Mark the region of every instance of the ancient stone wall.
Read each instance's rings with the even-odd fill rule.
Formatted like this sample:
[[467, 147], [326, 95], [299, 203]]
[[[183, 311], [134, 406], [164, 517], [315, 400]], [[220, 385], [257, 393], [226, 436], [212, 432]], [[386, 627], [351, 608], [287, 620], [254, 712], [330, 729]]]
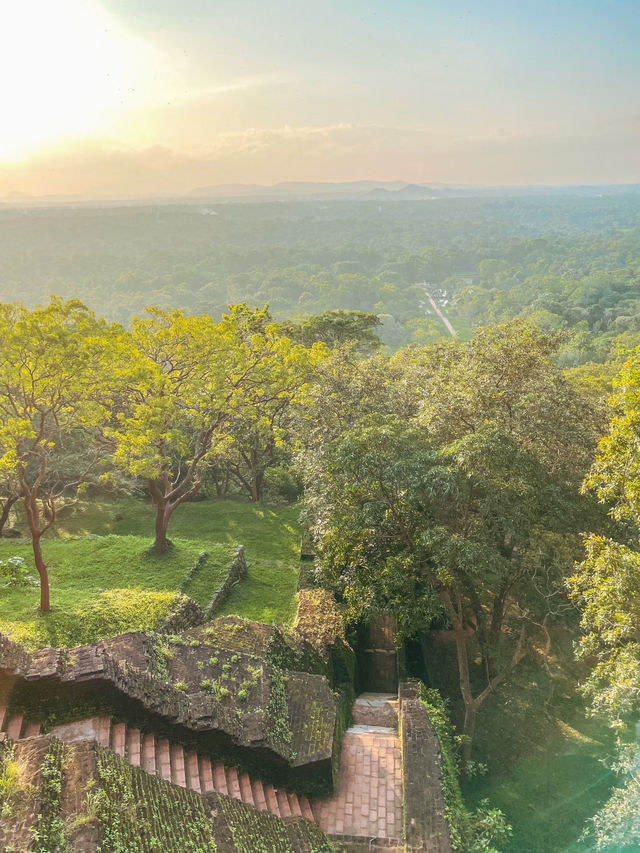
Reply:
[[370, 623], [363, 627], [360, 643], [359, 668], [360, 690], [387, 693], [396, 693], [398, 682], [398, 660], [395, 642], [396, 625], [395, 618], [389, 614], [378, 614]]
[[442, 785], [442, 755], [439, 741], [426, 709], [420, 699], [420, 682], [416, 680], [402, 681], [399, 688], [399, 716], [404, 794], [405, 841], [409, 850], [427, 853], [452, 853], [450, 831], [446, 816], [446, 809]]
[[[58, 724], [86, 716], [107, 714], [142, 723], [145, 716], [153, 716], [172, 727], [182, 727], [184, 736], [223, 735], [237, 747], [261, 752], [263, 761], [301, 778], [304, 765], [309, 765], [310, 781], [330, 786], [337, 729], [338, 701], [324, 673], [327, 665], [311, 645], [274, 627], [228, 617], [174, 636], [156, 639], [139, 632], [68, 650], [42, 649], [28, 656], [12, 643], [4, 643], [0, 649], [0, 683], [11, 691], [4, 703], [31, 716], [46, 726], [51, 718]], [[306, 665], [321, 672], [305, 672]]]

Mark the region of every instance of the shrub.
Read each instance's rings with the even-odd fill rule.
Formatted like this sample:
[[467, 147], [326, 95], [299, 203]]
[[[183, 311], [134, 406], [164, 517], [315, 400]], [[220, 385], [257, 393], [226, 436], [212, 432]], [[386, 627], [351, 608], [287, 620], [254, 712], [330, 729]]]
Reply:
[[9, 587], [36, 586], [38, 582], [34, 576], [29, 573], [24, 557], [15, 556], [4, 560], [0, 560], [0, 579], [4, 579], [4, 586]]
[[282, 501], [288, 503], [293, 503], [299, 499], [302, 493], [302, 483], [300, 477], [292, 468], [281, 466], [267, 468], [265, 472], [263, 484], [263, 491], [265, 499], [272, 501]]

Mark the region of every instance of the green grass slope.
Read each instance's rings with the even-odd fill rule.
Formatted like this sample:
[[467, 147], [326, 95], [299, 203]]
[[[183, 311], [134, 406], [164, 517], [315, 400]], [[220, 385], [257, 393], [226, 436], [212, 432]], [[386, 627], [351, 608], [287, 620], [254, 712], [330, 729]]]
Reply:
[[[232, 558], [234, 544], [245, 544], [249, 568], [248, 580], [236, 585], [223, 611], [269, 623], [287, 623], [293, 616], [298, 573], [299, 508], [256, 505], [237, 500], [202, 501], [185, 505], [176, 512], [169, 531], [173, 546], [165, 556], [150, 553], [154, 508], [146, 501], [129, 498], [117, 501], [86, 501], [62, 513], [54, 535], [45, 539], [43, 549], [50, 573], [52, 609], [45, 617], [38, 613], [38, 587], [0, 588], [0, 631], [32, 648], [44, 645], [77, 645], [131, 630], [146, 630], [159, 625], [179, 599], [180, 583], [204, 551], [208, 555], [202, 568], [185, 591], [204, 607], [221, 581]], [[30, 545], [0, 538], [0, 559], [22, 555], [30, 568], [34, 565]], [[19, 516], [15, 523], [24, 530]]]

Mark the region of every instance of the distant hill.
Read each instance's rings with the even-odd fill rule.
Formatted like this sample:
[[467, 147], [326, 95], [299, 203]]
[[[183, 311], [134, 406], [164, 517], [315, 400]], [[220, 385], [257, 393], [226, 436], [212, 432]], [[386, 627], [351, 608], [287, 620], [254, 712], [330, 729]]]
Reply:
[[398, 189], [376, 188], [368, 193], [366, 197], [376, 200], [418, 200], [438, 198], [445, 194], [449, 194], [453, 191], [447, 187], [437, 187], [415, 184], [408, 184]]
[[640, 194], [640, 184], [589, 185], [575, 186], [567, 185], [476, 186], [460, 184], [426, 183], [409, 183], [405, 181], [381, 181], [363, 180], [346, 182], [282, 182], [272, 185], [232, 183], [197, 187], [185, 193], [168, 196], [119, 196], [96, 198], [73, 195], [58, 195], [36, 196], [14, 192], [0, 198], [0, 209], [36, 207], [99, 207], [177, 205], [199, 204], [203, 202], [231, 202], [236, 201], [261, 202], [364, 201], [378, 202], [435, 200], [446, 198], [456, 199], [485, 198], [511, 198], [557, 196], [588, 198]]
[[415, 201], [448, 198], [544, 196], [558, 194], [584, 197], [605, 196], [640, 192], [639, 184], [592, 186], [475, 186], [453, 184], [431, 183], [427, 184], [398, 181], [367, 181], [344, 182], [281, 182], [270, 186], [237, 183], [206, 186], [193, 189], [182, 200], [232, 201], [241, 199], [247, 201], [287, 201], [352, 200], [385, 202], [392, 201]]
[[401, 181], [378, 182], [374, 181], [355, 181], [351, 182], [283, 182], [270, 186], [234, 184], [214, 185], [194, 189], [188, 195], [193, 198], [222, 199], [241, 198], [255, 200], [334, 199], [361, 199], [376, 190], [395, 192], [403, 189], [407, 184]]

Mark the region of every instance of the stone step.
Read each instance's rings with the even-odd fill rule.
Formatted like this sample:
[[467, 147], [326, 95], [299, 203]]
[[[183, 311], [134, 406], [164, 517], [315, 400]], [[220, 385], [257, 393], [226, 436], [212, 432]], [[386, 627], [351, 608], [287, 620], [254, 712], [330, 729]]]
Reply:
[[197, 753], [188, 753], [185, 758], [185, 766], [187, 787], [200, 793], [202, 793], [202, 789], [200, 781], [200, 771]]
[[262, 781], [258, 779], [254, 779], [251, 783], [252, 790], [255, 807], [262, 811], [267, 811], [268, 809], [265, 796], [264, 787]]
[[141, 733], [139, 729], [135, 728], [133, 729], [128, 729], [126, 739], [128, 760], [131, 765], [135, 767], [141, 767]]
[[288, 797], [286, 791], [280, 789], [276, 789], [276, 794], [280, 816], [284, 818], [285, 817], [291, 817], [292, 813]]
[[264, 788], [265, 799], [267, 807], [267, 810], [271, 812], [277, 816], [281, 817], [276, 791], [272, 785], [265, 785]]
[[304, 818], [313, 822], [314, 820], [314, 816], [310, 802], [307, 797], [303, 796], [299, 798], [299, 800], [302, 812]]
[[9, 719], [6, 725], [6, 731], [7, 737], [11, 740], [16, 741], [20, 739], [23, 725], [24, 718], [23, 714], [18, 714], [9, 718]]
[[303, 817], [302, 812], [298, 798], [298, 796], [294, 793], [288, 792], [287, 796], [292, 815], [296, 817]]
[[241, 797], [243, 802], [252, 806], [256, 806], [253, 795], [251, 780], [247, 773], [241, 773], [239, 776], [239, 782]]
[[397, 696], [391, 694], [363, 693], [355, 700], [352, 710], [353, 722], [357, 725], [390, 727], [396, 730], [398, 723], [398, 703]]
[[97, 740], [100, 745], [105, 748], [108, 748], [110, 744], [111, 732], [111, 719], [108, 717], [101, 717], [98, 719], [97, 732]]
[[[313, 811], [308, 799], [267, 784], [234, 767], [212, 762], [210, 758], [192, 752], [187, 755], [180, 744], [173, 744], [166, 738], [157, 739], [151, 732], [143, 734], [139, 728], [128, 728], [124, 722], [113, 723], [107, 716], [87, 719], [57, 727], [62, 741], [71, 743], [93, 740], [127, 760], [134, 767], [140, 767], [149, 774], [159, 776], [165, 780], [200, 793], [215, 791], [234, 798], [263, 811], [268, 811], [279, 817], [302, 817], [314, 821]], [[8, 738], [15, 740], [40, 735], [40, 723], [24, 720], [23, 714], [9, 715], [4, 704], [0, 709], [0, 731], [4, 724]]]
[[152, 775], [156, 775], [156, 745], [154, 735], [148, 733], [143, 736], [142, 743], [142, 768], [148, 773]]
[[383, 737], [385, 736], [395, 738], [398, 736], [396, 729], [389, 727], [362, 725], [355, 725], [346, 730], [345, 734], [354, 735], [373, 735]]
[[123, 723], [115, 723], [111, 729], [111, 748], [115, 753], [121, 757], [125, 757], [126, 751], [126, 725]]
[[202, 792], [207, 793], [215, 790], [211, 760], [206, 757], [199, 757], [200, 777], [200, 783]]
[[171, 781], [181, 787], [186, 788], [185, 756], [183, 747], [180, 745], [172, 744], [170, 750], [171, 772]]
[[236, 799], [242, 800], [239, 778], [237, 768], [233, 767], [228, 767], [224, 769], [227, 783], [228, 795]]
[[213, 774], [214, 788], [217, 792], [225, 795], [229, 795], [229, 791], [227, 782], [227, 778], [224, 765], [216, 763], [213, 768]]
[[171, 766], [170, 745], [168, 739], [162, 739], [156, 742], [156, 773], [162, 778], [167, 781], [172, 781], [171, 774]]

